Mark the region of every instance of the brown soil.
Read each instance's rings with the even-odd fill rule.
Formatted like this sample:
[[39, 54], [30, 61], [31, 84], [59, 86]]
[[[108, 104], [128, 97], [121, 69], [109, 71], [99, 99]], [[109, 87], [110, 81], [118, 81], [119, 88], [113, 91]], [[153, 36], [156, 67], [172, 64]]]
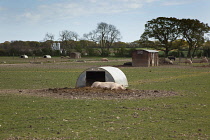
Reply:
[[113, 90], [103, 89], [97, 88], [85, 87], [83, 88], [63, 88], [45, 89], [35, 90], [30, 89], [18, 90], [4, 90], [0, 92], [1, 93], [16, 93], [20, 94], [36, 96], [45, 97], [61, 98], [72, 99], [138, 99], [147, 98], [162, 97], [173, 96], [177, 95], [177, 93], [170, 91], [149, 90], [133, 90], [129, 89], [123, 90]]

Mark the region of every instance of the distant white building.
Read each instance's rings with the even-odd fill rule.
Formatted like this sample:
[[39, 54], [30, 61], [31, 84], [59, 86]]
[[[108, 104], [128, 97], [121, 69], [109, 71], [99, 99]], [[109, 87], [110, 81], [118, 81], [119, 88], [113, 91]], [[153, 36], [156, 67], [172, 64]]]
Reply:
[[59, 50], [60, 52], [60, 43], [53, 43], [51, 46], [52, 50]]

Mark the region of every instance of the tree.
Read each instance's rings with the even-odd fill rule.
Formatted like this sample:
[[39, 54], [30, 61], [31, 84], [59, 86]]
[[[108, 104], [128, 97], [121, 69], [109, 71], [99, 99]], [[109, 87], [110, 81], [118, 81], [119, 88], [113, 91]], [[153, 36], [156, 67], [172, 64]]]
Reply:
[[155, 46], [155, 45], [154, 41], [151, 41], [145, 38], [143, 39], [142, 37], [139, 41], [139, 47], [142, 48], [154, 48], [158, 46]]
[[203, 50], [204, 50], [204, 56], [205, 56], [209, 57], [210, 55], [210, 41], [208, 40], [209, 41], [205, 42]]
[[108, 53], [110, 48], [111, 47], [112, 47], [114, 42], [119, 41], [121, 37], [120, 32], [114, 25], [108, 24], [104, 22], [100, 22], [102, 23], [98, 23], [96, 30], [93, 30], [93, 31], [83, 35], [85, 38], [91, 41], [93, 41], [99, 44], [100, 44], [101, 49], [101, 53], [107, 55], [106, 53]]
[[164, 51], [166, 56], [168, 56], [168, 52], [172, 49], [172, 42], [177, 39], [180, 35], [179, 24], [180, 24], [179, 20], [175, 18], [159, 17], [155, 19], [153, 19], [147, 22], [147, 24], [145, 24], [145, 30], [143, 34], [141, 36], [141, 40], [148, 40], [148, 38], [158, 39], [157, 40], [163, 45], [160, 45], [164, 48], [163, 51]]
[[38, 49], [40, 46], [40, 42], [34, 41], [27, 41], [28, 46], [29, 44], [30, 49], [35, 50], [33, 49]]
[[128, 45], [128, 47], [135, 48], [141, 47], [140, 44], [141, 46], [141, 41], [139, 40], [138, 40], [131, 42], [127, 43]]
[[8, 51], [10, 46], [10, 42], [8, 41], [3, 42], [5, 43], [0, 43], [0, 54], [1, 56], [8, 55]]
[[44, 42], [41, 42], [40, 47], [40, 49], [35, 52], [41, 53], [38, 55], [46, 55], [47, 54], [52, 55], [52, 47], [51, 49], [52, 41], [50, 40], [48, 40]]
[[94, 42], [97, 44], [97, 40], [96, 37], [97, 39], [97, 34], [95, 30], [92, 30], [94, 31], [87, 33], [89, 34], [84, 34], [83, 37], [87, 40]]
[[79, 37], [79, 36], [76, 32], [65, 30], [64, 30], [60, 32], [60, 37], [61, 41], [67, 41], [65, 40], [69, 41], [72, 40], [77, 41]]
[[117, 56], [124, 57], [125, 56], [127, 51], [126, 48], [126, 47], [129, 45], [123, 42], [117, 41], [119, 42], [115, 42], [113, 45], [114, 49], [113, 50], [114, 55]]
[[66, 30], [62, 30], [64, 31], [61, 31], [59, 35], [60, 35], [60, 40], [63, 42], [64, 46], [63, 48], [66, 49], [69, 47], [71, 48], [69, 49], [72, 49], [74, 45], [74, 41], [77, 41], [79, 37], [79, 35], [75, 32]]
[[19, 40], [20, 41], [15, 40], [17, 41], [12, 41], [10, 44], [10, 51], [9, 49], [10, 55], [18, 55], [25, 54], [29, 55], [31, 52], [31, 50], [27, 42], [26, 42]]
[[113, 42], [113, 47], [116, 48], [124, 47], [125, 49], [128, 45], [128, 44], [124, 42], [119, 41], [114, 43]]
[[108, 52], [111, 46], [112, 47], [114, 42], [119, 41], [121, 37], [120, 35], [120, 31], [117, 29], [116, 28], [114, 25], [108, 25], [108, 29], [106, 30], [108, 30], [107, 35], [108, 36], [104, 38], [108, 41], [106, 41]]
[[182, 19], [180, 23], [181, 23], [180, 27], [182, 35], [187, 42], [189, 46], [188, 50], [187, 57], [191, 57], [194, 56], [196, 50], [201, 47], [204, 42], [204, 35], [210, 31], [210, 27], [206, 24], [203, 23], [198, 20], [194, 19]]
[[173, 40], [172, 47], [173, 49], [184, 50], [182, 49], [186, 50], [188, 46], [187, 42], [183, 39], [178, 39], [174, 41]]
[[46, 33], [45, 36], [44, 41], [50, 40], [53, 41], [54, 39], [54, 35], [50, 33]]

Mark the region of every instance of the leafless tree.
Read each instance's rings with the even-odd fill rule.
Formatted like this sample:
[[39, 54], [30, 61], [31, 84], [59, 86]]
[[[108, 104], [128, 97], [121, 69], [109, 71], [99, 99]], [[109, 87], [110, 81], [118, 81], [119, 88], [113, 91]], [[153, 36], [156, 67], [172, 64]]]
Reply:
[[45, 36], [44, 41], [50, 40], [53, 41], [54, 39], [54, 35], [51, 33], [46, 33]]
[[102, 52], [103, 52], [105, 48], [108, 52], [111, 46], [112, 48], [113, 43], [119, 41], [121, 37], [120, 31], [113, 25], [105, 23], [106, 22], [100, 22], [102, 23], [98, 23], [96, 30], [93, 30], [93, 31], [83, 35], [87, 40], [93, 41], [99, 44], [100, 44], [100, 45]]
[[61, 31], [59, 35], [60, 35], [60, 40], [63, 41], [68, 41], [72, 40], [77, 41], [79, 36], [76, 32], [66, 30], [62, 30], [64, 31]]
[[61, 31], [59, 35], [60, 36], [60, 40], [64, 43], [65, 46], [64, 47], [66, 50], [68, 46], [69, 48], [69, 45], [71, 49], [73, 45], [73, 43], [71, 42], [77, 41], [79, 37], [79, 35], [75, 32], [66, 30], [62, 30], [64, 31]]

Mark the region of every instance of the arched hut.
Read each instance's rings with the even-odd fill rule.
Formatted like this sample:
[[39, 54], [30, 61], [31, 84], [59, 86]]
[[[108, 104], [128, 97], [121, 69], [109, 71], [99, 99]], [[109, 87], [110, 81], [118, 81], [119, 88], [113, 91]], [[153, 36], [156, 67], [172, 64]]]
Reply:
[[44, 55], [43, 58], [51, 58], [51, 56], [49, 55]]
[[28, 56], [26, 55], [21, 55], [20, 58], [28, 58]]
[[115, 67], [105, 66], [107, 67], [95, 67], [89, 68], [82, 72], [79, 76], [76, 83], [76, 87], [80, 87], [91, 86], [95, 81], [106, 82], [114, 82], [123, 85], [124, 87], [128, 87], [128, 82], [126, 77], [124, 73], [119, 69]]

